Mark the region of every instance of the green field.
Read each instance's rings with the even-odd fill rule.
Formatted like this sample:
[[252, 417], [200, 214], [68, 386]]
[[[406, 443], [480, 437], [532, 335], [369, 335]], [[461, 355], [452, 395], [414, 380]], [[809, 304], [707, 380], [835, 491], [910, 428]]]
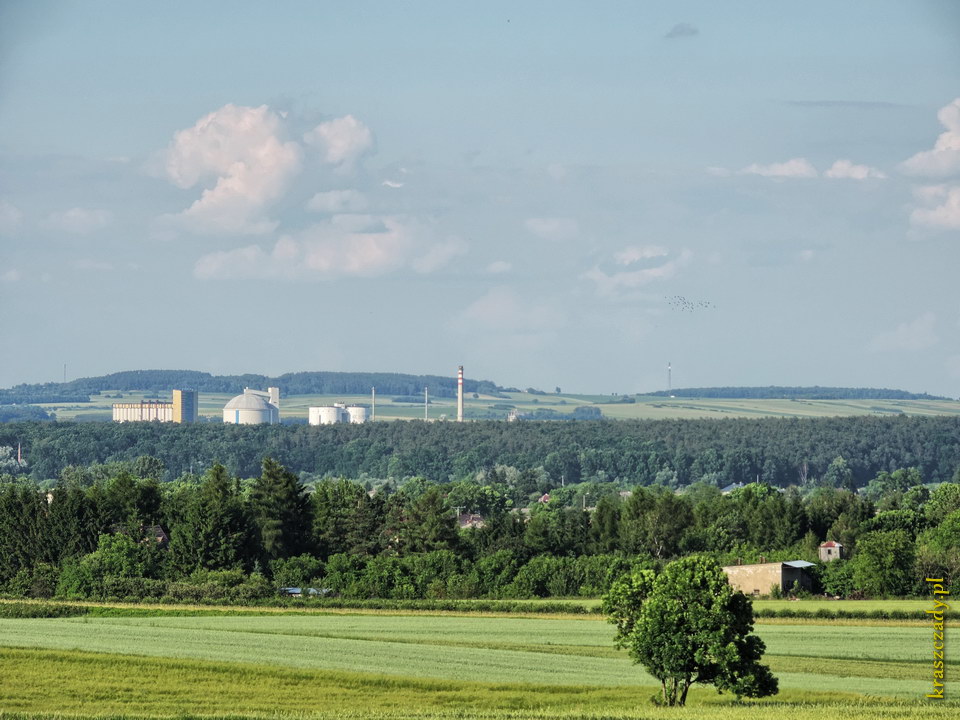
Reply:
[[[476, 399], [468, 396], [465, 401], [467, 413], [493, 411], [506, 415], [505, 405], [526, 413], [546, 408], [561, 413], [570, 413], [578, 406], [593, 406], [600, 409], [604, 417], [615, 419], [671, 419], [745, 417], [814, 417], [905, 414], [910, 415], [960, 415], [960, 401], [899, 400], [744, 400], [638, 397], [635, 403], [619, 403], [620, 397], [564, 394], [534, 395], [526, 393], [508, 393], [509, 399], [482, 396]], [[148, 393], [108, 391], [91, 397], [91, 403], [55, 404], [40, 405], [64, 420], [110, 420], [113, 402], [138, 402]], [[337, 402], [370, 404], [370, 396], [299, 395], [281, 398], [281, 417], [306, 419], [309, 406], [328, 405]], [[423, 403], [394, 403], [392, 396], [377, 396], [377, 420], [424, 419]], [[200, 416], [218, 419], [222, 417], [222, 408], [233, 395], [200, 393]], [[456, 418], [456, 401], [452, 398], [432, 398], [429, 410], [430, 420]], [[169, 394], [161, 394], [160, 399], [170, 400]]]
[[[618, 717], [775, 718], [787, 713], [796, 718], [954, 717], [960, 705], [917, 704], [929, 686], [931, 629], [907, 624], [759, 624], [758, 631], [768, 648], [765, 658], [780, 680], [781, 694], [772, 699], [740, 704], [707, 688], [693, 694], [688, 710], [660, 710], [647, 703], [655, 682], [612, 646], [613, 627], [598, 618], [476, 617], [412, 614], [283, 614], [216, 617], [83, 617], [52, 619], [0, 619], [0, 712], [174, 716], [186, 713], [234, 717], [304, 715], [312, 717]], [[954, 647], [960, 634], [952, 633], [947, 648]]]

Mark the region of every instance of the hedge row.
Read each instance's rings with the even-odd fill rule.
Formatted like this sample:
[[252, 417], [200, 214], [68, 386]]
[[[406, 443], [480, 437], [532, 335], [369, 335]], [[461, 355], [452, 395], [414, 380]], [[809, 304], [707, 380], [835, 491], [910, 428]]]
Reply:
[[842, 619], [867, 619], [898, 620], [919, 619], [924, 616], [917, 611], [899, 610], [872, 610], [838, 609], [834, 611], [823, 607], [816, 610], [809, 610], [786, 608], [782, 609], [768, 608], [754, 609], [754, 617], [759, 618]]
[[16, 602], [12, 603], [0, 603], [0, 618], [16, 619], [33, 618], [55, 618], [80, 616], [88, 614], [89, 608], [63, 604], [51, 604], [21, 603]]

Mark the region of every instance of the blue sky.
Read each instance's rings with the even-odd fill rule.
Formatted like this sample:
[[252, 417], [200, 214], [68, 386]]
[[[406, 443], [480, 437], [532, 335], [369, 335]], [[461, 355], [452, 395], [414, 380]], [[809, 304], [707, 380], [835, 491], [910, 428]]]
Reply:
[[788, 384], [888, 386], [960, 397], [960, 6], [953, 2], [751, 3], [680, 2], [532, 3], [154, 3], [93, 1], [0, 4], [0, 306], [7, 321], [6, 341], [0, 344], [0, 385], [58, 380], [66, 362], [70, 378], [136, 368], [192, 368], [216, 373], [351, 370], [451, 373], [462, 363], [469, 376], [566, 391], [631, 392], [662, 389], [672, 362], [674, 386]]

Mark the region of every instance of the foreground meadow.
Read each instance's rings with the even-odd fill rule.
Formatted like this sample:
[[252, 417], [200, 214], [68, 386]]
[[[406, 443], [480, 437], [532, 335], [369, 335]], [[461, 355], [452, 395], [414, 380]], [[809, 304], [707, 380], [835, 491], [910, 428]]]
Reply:
[[760, 624], [757, 630], [767, 644], [766, 660], [780, 679], [781, 694], [772, 699], [741, 704], [708, 688], [696, 690], [686, 710], [657, 709], [647, 702], [656, 683], [611, 646], [612, 627], [597, 618], [480, 617], [414, 614], [344, 614], [171, 617], [90, 617], [0, 620], [0, 711], [35, 717], [54, 713], [135, 717], [183, 716], [436, 717], [621, 717], [774, 718], [788, 712], [795, 718], [831, 717], [864, 718], [956, 717], [960, 706], [919, 701], [929, 686], [930, 631], [917, 623], [849, 624], [830, 623]]

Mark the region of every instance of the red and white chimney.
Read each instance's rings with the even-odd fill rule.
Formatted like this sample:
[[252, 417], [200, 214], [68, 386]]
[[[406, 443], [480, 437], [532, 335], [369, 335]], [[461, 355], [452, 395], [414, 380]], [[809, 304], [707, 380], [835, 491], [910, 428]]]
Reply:
[[457, 414], [457, 422], [463, 422], [464, 407], [463, 386], [463, 366], [458, 366], [458, 391]]

